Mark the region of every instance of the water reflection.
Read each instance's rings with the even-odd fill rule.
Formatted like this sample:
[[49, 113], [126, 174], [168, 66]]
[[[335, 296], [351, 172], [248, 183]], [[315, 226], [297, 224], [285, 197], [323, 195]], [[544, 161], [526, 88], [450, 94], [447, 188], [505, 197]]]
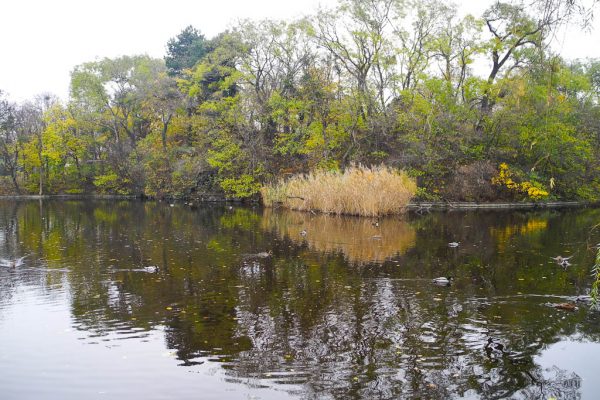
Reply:
[[[234, 387], [278, 389], [276, 397], [329, 398], [568, 398], [593, 397], [600, 388], [600, 383], [576, 378], [600, 370], [598, 366], [566, 361], [570, 354], [555, 355], [549, 366], [545, 360], [547, 346], [575, 341], [589, 351], [598, 351], [600, 340], [600, 316], [583, 305], [574, 313], [549, 307], [548, 303], [565, 302], [589, 289], [593, 254], [587, 248], [590, 228], [600, 217], [598, 210], [558, 212], [458, 213], [412, 216], [404, 220], [384, 219], [375, 227], [370, 220], [242, 208], [208, 207], [196, 210], [149, 202], [0, 202], [0, 258], [30, 256], [20, 269], [0, 269], [0, 341], [4, 336], [12, 311], [25, 298], [32, 309], [52, 305], [70, 315], [69, 328], [78, 333], [78, 343], [62, 342], [50, 333], [45, 340], [67, 354], [98, 345], [127, 349], [162, 338], [165, 352], [174, 356], [173, 377], [197, 371], [203, 376], [206, 364], [216, 365]], [[0, 357], [0, 371], [8, 370], [25, 346], [16, 342], [9, 356]], [[448, 288], [431, 285], [431, 277], [453, 275], [456, 284]], [[559, 254], [572, 254], [573, 265], [563, 270], [550, 259]], [[44, 366], [57, 362], [37, 353], [32, 361]], [[13, 379], [24, 384], [33, 378], [17, 372]], [[203, 389], [216, 387], [203, 378], [195, 383]], [[147, 390], [166, 383], [148, 381]], [[248, 257], [269, 250], [268, 257]], [[456, 249], [447, 246], [452, 240], [461, 243]], [[74, 392], [72, 398], [85, 397], [85, 392]]]
[[381, 262], [404, 253], [415, 245], [416, 232], [406, 221], [395, 219], [386, 219], [381, 221], [364, 218], [356, 218], [288, 211], [283, 212], [266, 209], [263, 214], [263, 226], [265, 230], [275, 230], [281, 237], [288, 237], [296, 243], [307, 242], [311, 248], [321, 252], [342, 252], [349, 261], [354, 263]]

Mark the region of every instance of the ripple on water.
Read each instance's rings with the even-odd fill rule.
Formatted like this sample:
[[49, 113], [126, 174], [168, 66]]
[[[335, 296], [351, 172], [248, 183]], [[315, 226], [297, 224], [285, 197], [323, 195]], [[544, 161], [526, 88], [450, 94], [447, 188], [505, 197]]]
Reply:
[[[543, 304], [565, 302], [589, 288], [587, 262], [591, 261], [582, 245], [598, 215], [589, 210], [575, 213], [453, 213], [410, 216], [397, 225], [392, 218], [381, 223], [379, 232], [369, 221], [260, 211], [251, 209], [219, 210], [160, 207], [160, 203], [45, 203], [41, 211], [38, 202], [9, 209], [0, 205], [0, 250], [15, 254], [32, 253], [31, 264], [14, 271], [0, 270], [0, 387], [3, 398], [184, 398], [283, 398], [288, 397], [337, 399], [404, 398], [527, 398], [535, 395], [536, 382], [559, 389], [584, 368], [597, 374], [598, 367], [576, 358], [591, 358], [600, 341], [599, 323], [585, 306], [572, 314]], [[560, 242], [578, 254], [578, 263], [567, 270], [553, 269], [547, 262]], [[586, 398], [599, 392], [590, 373], [572, 395]], [[380, 236], [377, 241], [366, 240], [339, 247], [348, 232]], [[431, 278], [451, 275], [455, 278], [452, 287], [433, 286]], [[241, 255], [272, 251], [270, 258], [245, 263]], [[310, 224], [313, 241], [288, 236]], [[451, 241], [463, 243], [457, 251], [446, 248]], [[559, 347], [569, 342], [586, 342], [585, 351], [572, 344]], [[7, 240], [17, 231], [22, 242]], [[156, 265], [151, 274], [142, 267]], [[16, 223], [19, 230], [4, 230]], [[391, 245], [380, 253], [378, 245]], [[560, 397], [549, 390], [545, 396]]]

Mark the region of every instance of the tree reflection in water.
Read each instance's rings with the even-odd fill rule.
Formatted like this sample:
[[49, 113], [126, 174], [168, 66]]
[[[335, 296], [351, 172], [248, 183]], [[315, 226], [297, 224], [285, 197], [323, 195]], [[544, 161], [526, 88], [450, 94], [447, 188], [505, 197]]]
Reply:
[[[36, 285], [40, 291], [68, 290], [74, 327], [86, 335], [89, 344], [101, 339], [143, 340], [149, 331], [164, 329], [166, 345], [187, 368], [209, 361], [220, 363], [231, 379], [285, 387], [305, 398], [550, 398], [580, 398], [584, 387], [577, 371], [562, 370], [560, 364], [548, 372], [536, 364], [536, 358], [546, 346], [576, 335], [596, 347], [600, 339], [600, 317], [583, 306], [573, 314], [545, 305], [583, 292], [590, 285], [588, 270], [593, 255], [584, 248], [589, 228], [599, 219], [598, 210], [559, 212], [450, 213], [381, 220], [378, 228], [365, 219], [321, 216], [247, 208], [208, 207], [196, 210], [150, 202], [47, 202], [0, 203], [0, 250], [6, 255], [32, 254], [28, 268], [10, 273], [2, 270], [1, 299], [6, 303], [18, 285]], [[566, 250], [574, 254], [573, 266], [565, 270], [552, 265], [550, 257]], [[448, 288], [431, 285], [431, 277], [453, 275], [456, 284]], [[243, 255], [272, 251], [271, 257], [249, 259]], [[151, 265], [159, 268], [147, 273], [139, 269]], [[462, 244], [454, 249], [446, 245], [453, 240]]]

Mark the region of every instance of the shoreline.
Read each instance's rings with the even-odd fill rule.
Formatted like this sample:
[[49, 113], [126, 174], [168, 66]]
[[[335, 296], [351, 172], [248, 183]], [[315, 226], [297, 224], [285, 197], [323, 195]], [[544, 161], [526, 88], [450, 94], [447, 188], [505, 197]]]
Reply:
[[442, 210], [446, 211], [459, 210], [471, 210], [475, 209], [484, 210], [541, 209], [573, 208], [586, 207], [594, 207], [600, 205], [596, 202], [574, 201], [555, 201], [553, 202], [491, 202], [487, 203], [471, 202], [416, 202], [407, 204], [407, 210], [413, 212], [419, 212], [435, 210]]
[[[538, 209], [578, 208], [581, 207], [595, 207], [600, 205], [598, 202], [575, 201], [533, 202], [491, 202], [487, 203], [473, 202], [457, 202], [447, 201], [445, 202], [411, 202], [406, 207], [407, 212], [427, 212], [432, 211], [473, 210], [477, 209], [482, 210]], [[194, 202], [196, 205], [204, 203], [210, 204], [219, 203], [240, 203], [240, 199], [230, 199], [217, 196], [202, 196], [202, 198], [172, 199], [167, 199], [161, 200], [154, 198], [135, 195], [108, 195], [86, 194], [73, 195], [65, 194], [57, 194], [55, 195], [0, 195], [0, 200], [102, 200], [147, 200], [160, 202], [164, 201], [177, 203], [188, 202]]]
[[130, 195], [107, 195], [85, 194], [76, 194], [72, 195], [68, 194], [55, 194], [51, 195], [0, 195], [0, 200], [43, 200], [50, 199], [73, 200], [86, 200], [90, 199], [109, 200], [125, 200], [142, 199], [142, 196]]

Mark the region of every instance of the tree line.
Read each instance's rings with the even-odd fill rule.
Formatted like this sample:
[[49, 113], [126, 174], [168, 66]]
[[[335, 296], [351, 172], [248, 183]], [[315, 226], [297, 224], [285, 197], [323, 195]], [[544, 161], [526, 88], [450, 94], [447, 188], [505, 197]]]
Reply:
[[578, 1], [537, 0], [530, 4], [495, 2], [480, 16], [460, 15], [452, 3], [429, 0], [341, 0], [335, 9], [322, 9], [313, 16], [293, 21], [242, 21], [235, 27], [209, 39], [191, 25], [169, 41], [164, 60], [142, 55], [108, 58], [78, 65], [71, 71], [70, 96], [66, 103], [47, 93], [19, 105], [0, 95], [0, 191], [18, 193], [100, 193], [133, 194], [161, 197], [185, 197], [210, 192], [241, 198], [256, 196], [263, 184], [289, 175], [319, 170], [338, 170], [354, 164], [385, 165], [404, 170], [417, 179], [421, 199], [487, 200], [506, 199], [598, 199], [600, 195], [600, 59], [565, 60], [549, 46], [559, 27], [587, 18], [591, 9]]

